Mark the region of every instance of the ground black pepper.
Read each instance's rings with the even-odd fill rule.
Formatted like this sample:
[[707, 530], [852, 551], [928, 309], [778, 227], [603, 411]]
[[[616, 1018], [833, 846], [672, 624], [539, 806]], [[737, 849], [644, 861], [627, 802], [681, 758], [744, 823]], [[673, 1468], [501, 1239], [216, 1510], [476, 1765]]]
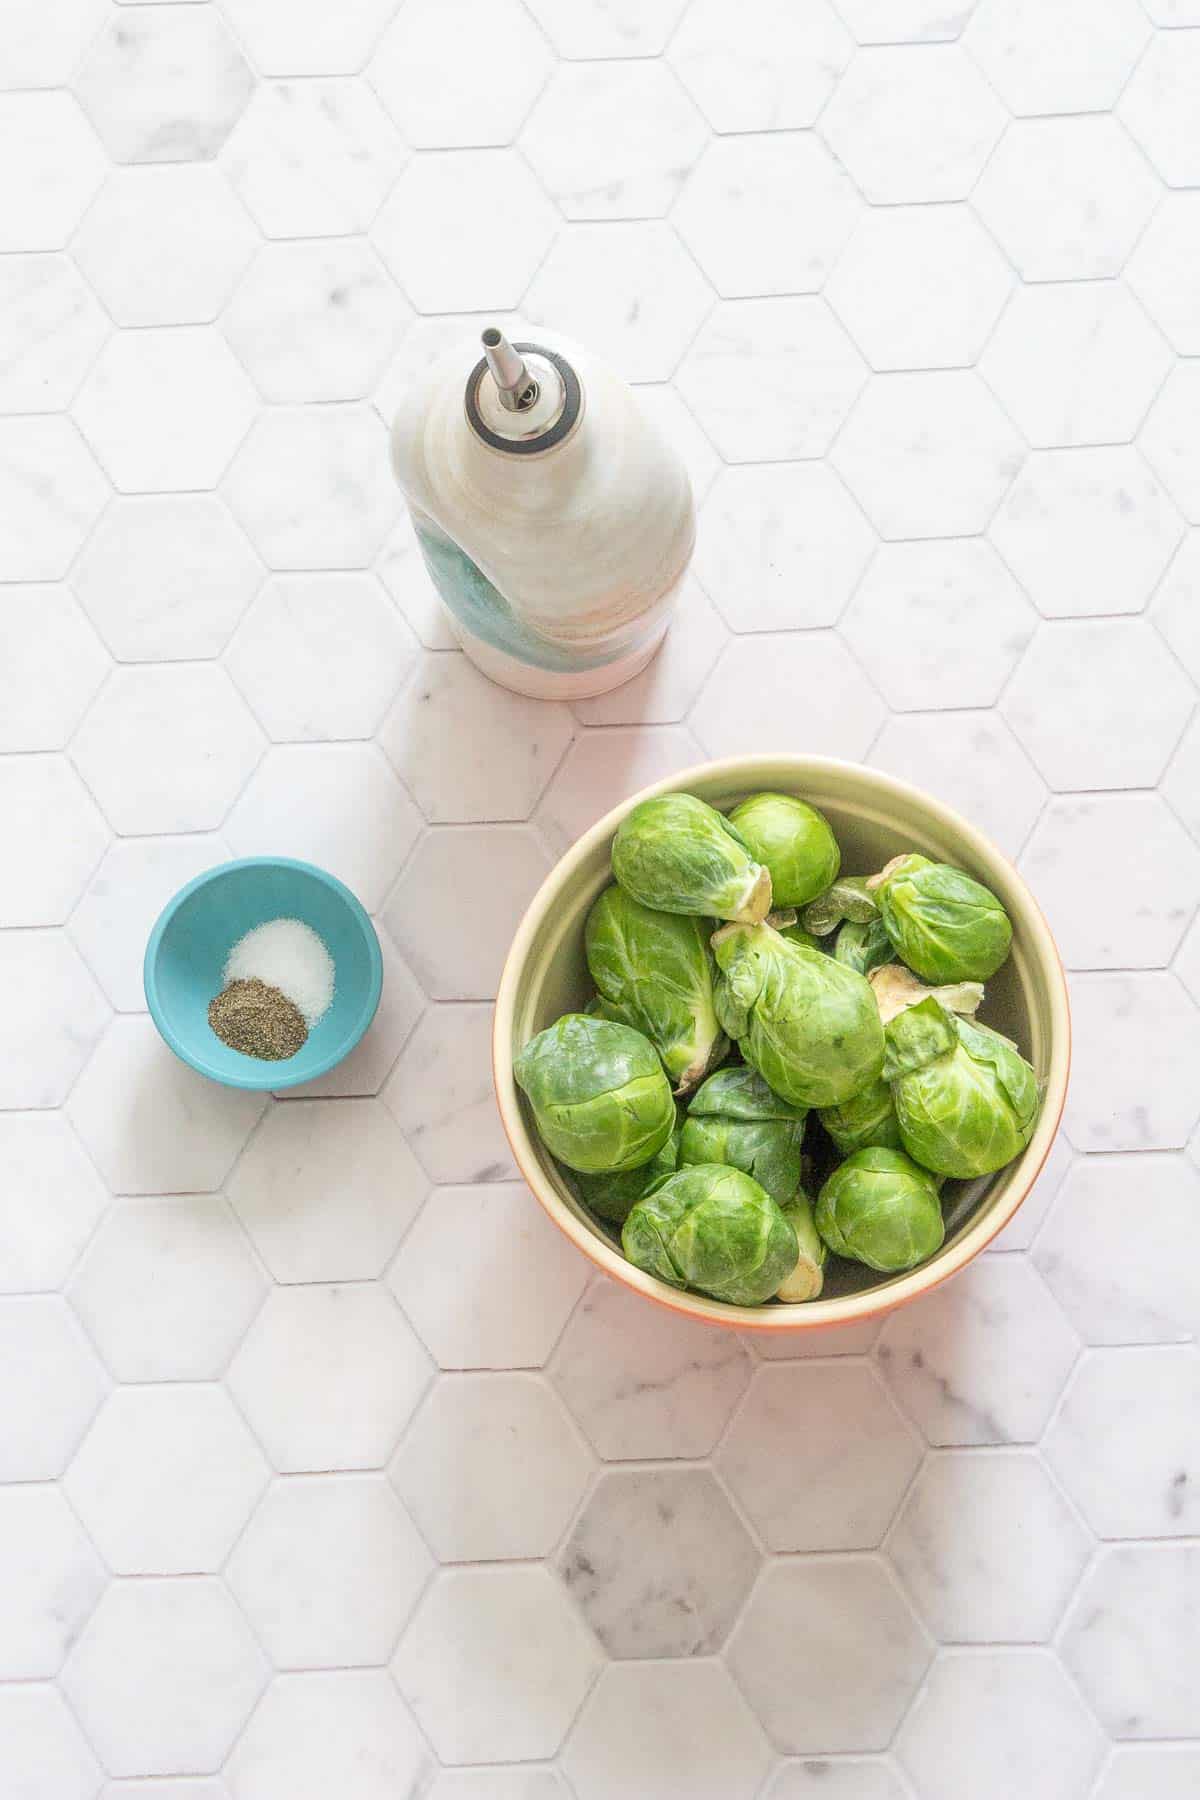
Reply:
[[243, 1054], [263, 1060], [284, 1060], [296, 1054], [306, 1041], [308, 1033], [303, 1015], [291, 1000], [278, 989], [256, 978], [232, 980], [209, 1004], [208, 1019], [212, 1030], [227, 1046]]

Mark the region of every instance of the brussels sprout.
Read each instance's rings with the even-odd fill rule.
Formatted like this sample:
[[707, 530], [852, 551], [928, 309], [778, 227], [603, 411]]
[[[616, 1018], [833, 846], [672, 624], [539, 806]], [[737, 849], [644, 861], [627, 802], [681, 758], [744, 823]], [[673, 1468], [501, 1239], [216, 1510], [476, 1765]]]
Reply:
[[585, 955], [602, 1001], [602, 1016], [616, 1018], [642, 1032], [654, 1044], [678, 1092], [688, 1092], [722, 1056], [728, 1047], [715, 1014], [713, 995], [713, 966], [708, 927], [698, 919], [651, 910], [614, 885], [601, 894], [590, 910], [585, 927]]
[[826, 937], [845, 920], [864, 924], [868, 923], [877, 915], [878, 907], [864, 877], [842, 877], [803, 909], [800, 923], [816, 937]]
[[754, 1177], [782, 1207], [792, 1202], [800, 1183], [805, 1109], [796, 1107], [776, 1095], [757, 1072], [746, 1065], [720, 1069], [706, 1080], [693, 1097], [681, 1132], [679, 1160], [682, 1165], [729, 1164]]
[[783, 1209], [783, 1215], [796, 1233], [799, 1251], [799, 1259], [794, 1270], [784, 1280], [776, 1291], [776, 1297], [784, 1303], [799, 1303], [817, 1298], [822, 1291], [827, 1248], [816, 1229], [811, 1205], [804, 1193], [798, 1193], [792, 1203]]
[[828, 822], [821, 813], [796, 797], [770, 792], [752, 796], [731, 810], [729, 817], [754, 857], [770, 871], [774, 907], [801, 906], [814, 899], [836, 879], [840, 866], [840, 850]]
[[877, 1001], [881, 1018], [885, 1025], [901, 1012], [918, 1004], [926, 998], [933, 997], [949, 1012], [974, 1015], [985, 996], [982, 983], [967, 981], [931, 987], [922, 983], [905, 965], [888, 962], [871, 970], [868, 977]]
[[827, 952], [828, 946], [797, 922], [780, 923], [776, 928], [783, 937], [789, 941], [821, 953]]
[[692, 1287], [721, 1300], [740, 1305], [759, 1305], [771, 1297], [795, 1267], [799, 1253], [796, 1234], [773, 1199], [754, 1179], [730, 1165], [700, 1165], [681, 1168], [633, 1206], [622, 1229], [622, 1248], [630, 1262], [677, 1288]]
[[656, 1184], [675, 1171], [679, 1163], [680, 1129], [677, 1125], [664, 1145], [650, 1161], [636, 1168], [593, 1174], [573, 1173], [572, 1180], [579, 1197], [592, 1212], [605, 1221], [617, 1225], [622, 1224], [634, 1204]]
[[1012, 926], [1000, 902], [986, 888], [958, 869], [914, 854], [894, 858], [870, 883], [883, 921], [898, 958], [931, 984], [988, 979], [1008, 957], [1012, 939]]
[[868, 921], [862, 922], [847, 919], [839, 928], [833, 948], [833, 956], [839, 961], [865, 975], [878, 967], [891, 961], [893, 949], [881, 919], [876, 914]]
[[932, 997], [898, 1014], [886, 1027], [885, 1079], [890, 1082], [902, 1140], [907, 1154], [937, 1174], [967, 1179], [994, 1172], [1016, 1157], [1032, 1137], [1041, 1101], [1035, 1072], [1008, 1039], [982, 1025], [953, 1017]]
[[715, 994], [718, 1016], [725, 1030], [736, 1039], [747, 1063], [756, 1068], [774, 1091], [797, 1106], [833, 1106], [847, 1099], [879, 1074], [883, 1056], [883, 1030], [872, 991], [863, 976], [830, 957], [789, 941], [767, 925], [730, 925], [715, 933], [713, 946], [718, 968]]
[[900, 1150], [902, 1146], [898, 1121], [890, 1088], [881, 1075], [838, 1106], [822, 1108], [817, 1117], [843, 1157], [870, 1146]]
[[685, 794], [668, 794], [642, 802], [623, 819], [615, 835], [612, 850], [612, 872], [623, 889], [646, 906], [669, 913], [751, 922], [764, 918], [771, 907], [770, 872], [754, 860], [738, 832], [723, 815], [698, 798]]
[[651, 1160], [665, 1144], [675, 1126], [676, 1114], [669, 1084], [654, 1046], [643, 1035], [624, 1024], [586, 1014], [567, 1014], [527, 1043], [514, 1059], [514, 1076], [531, 1104], [538, 1132], [555, 1157], [571, 1169], [587, 1173], [633, 1169]]
[[833, 1252], [883, 1273], [896, 1273], [912, 1267], [930, 1257], [944, 1242], [944, 1225], [934, 1177], [898, 1150], [876, 1147], [856, 1151], [829, 1176], [819, 1193], [815, 1222], [822, 1238]]

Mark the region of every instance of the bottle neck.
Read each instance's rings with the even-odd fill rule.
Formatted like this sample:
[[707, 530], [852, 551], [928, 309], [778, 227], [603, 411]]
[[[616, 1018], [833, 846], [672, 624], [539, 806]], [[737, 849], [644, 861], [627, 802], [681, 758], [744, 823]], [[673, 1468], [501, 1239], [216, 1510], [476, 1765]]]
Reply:
[[[464, 394], [465, 415], [475, 435], [492, 449], [508, 455], [537, 455], [561, 445], [575, 431], [583, 414], [583, 395], [579, 379], [572, 366], [558, 353], [529, 341], [510, 345], [497, 333], [484, 335], [486, 353], [469, 375]], [[489, 341], [492, 334], [499, 340], [495, 345]]]

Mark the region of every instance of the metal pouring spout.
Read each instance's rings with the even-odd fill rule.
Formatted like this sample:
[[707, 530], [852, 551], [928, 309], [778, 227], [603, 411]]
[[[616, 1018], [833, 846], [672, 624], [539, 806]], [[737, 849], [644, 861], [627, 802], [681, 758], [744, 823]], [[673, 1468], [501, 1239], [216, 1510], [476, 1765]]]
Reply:
[[509, 412], [522, 412], [533, 406], [539, 397], [539, 385], [522, 358], [497, 328], [486, 328], [482, 334], [482, 342], [489, 371], [494, 379], [501, 405]]

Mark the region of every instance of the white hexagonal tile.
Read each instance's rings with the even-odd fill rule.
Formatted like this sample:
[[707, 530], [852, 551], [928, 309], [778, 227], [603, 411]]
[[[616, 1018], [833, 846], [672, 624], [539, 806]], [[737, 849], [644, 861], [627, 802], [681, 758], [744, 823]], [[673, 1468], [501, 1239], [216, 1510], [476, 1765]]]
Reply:
[[92, 976], [64, 935], [59, 931], [7, 932], [0, 935], [0, 987], [6, 998], [0, 1017], [0, 1108], [42, 1108], [62, 1103], [111, 1016]]
[[113, 1582], [68, 1660], [62, 1681], [73, 1706], [109, 1772], [115, 1775], [202, 1773], [218, 1770], [269, 1677], [266, 1662], [240, 1612], [219, 1581], [201, 1577], [188, 1579]]
[[564, 1766], [580, 1800], [604, 1800], [613, 1795], [653, 1795], [656, 1800], [752, 1800], [771, 1759], [761, 1729], [723, 1666], [713, 1662], [675, 1664], [611, 1666], [605, 1670], [588, 1700], [565, 1753]]
[[426, 1595], [403, 1638], [392, 1667], [396, 1682], [441, 1759], [456, 1763], [479, 1761], [489, 1756], [523, 1760], [554, 1755], [593, 1680], [599, 1661], [594, 1641], [555, 1579], [541, 1567], [459, 1569], [441, 1574]]
[[884, 538], [966, 536], [983, 530], [1024, 459], [1023, 443], [983, 383], [969, 370], [875, 375], [861, 394], [829, 458]]
[[1111, 619], [1062, 622], [1041, 626], [1001, 701], [1001, 711], [1051, 787], [1062, 790], [1152, 786], [1158, 780], [1192, 710], [1194, 695], [1189, 681], [1150, 626], [1141, 621]]
[[9, 414], [49, 412], [68, 405], [110, 330], [102, 310], [68, 258], [58, 255], [7, 256], [0, 268], [0, 405]]
[[[1169, 963], [1200, 901], [1200, 854], [1156, 794], [1075, 795], [1051, 800], [1023, 854], [1021, 868], [1049, 916], [1067, 967], [1082, 969], [1162, 967]], [[1137, 846], [1116, 884], [1110, 880], [1114, 844]]]
[[98, 141], [71, 94], [60, 92], [26, 92], [0, 94], [0, 158], [8, 168], [20, 168], [21, 180], [8, 182], [0, 199], [0, 251], [52, 250], [64, 247], [101, 182], [106, 164]]
[[[375, 570], [412, 631], [425, 649], [444, 651], [459, 648], [449, 617], [432, 582], [417, 540], [408, 511], [404, 508], [393, 533], [376, 559]], [[389, 426], [395, 407], [377, 395], [375, 403]]]
[[[1084, 1340], [1098, 1345], [1184, 1341], [1200, 1330], [1200, 1279], [1189, 1258], [1177, 1254], [1200, 1207], [1200, 1176], [1183, 1156], [1140, 1155], [1119, 1157], [1088, 1157], [1074, 1163], [1036, 1244], [1033, 1260]], [[1132, 1207], [1138, 1208], [1139, 1231], [1131, 1235], [1129, 1223]]]
[[62, 1698], [52, 1686], [17, 1685], [0, 1688], [0, 1731], [3, 1735], [6, 1780], [19, 1800], [93, 1800], [103, 1775], [89, 1746]]
[[194, 877], [228, 859], [229, 851], [219, 835], [196, 833], [177, 837], [130, 839], [112, 841], [89, 882], [70, 919], [68, 930], [114, 1008], [120, 1011], [144, 1011], [143, 956], [148, 936], [160, 912], [179, 889]]
[[[434, 827], [423, 835], [392, 893], [383, 915], [389, 931], [427, 993], [435, 999], [484, 999], [493, 997], [514, 932], [531, 899], [553, 865], [553, 859], [533, 829], [525, 825]], [[487, 895], [487, 904], [476, 911], [472, 930], [464, 937], [454, 897], [469, 894]]]
[[260, 1504], [228, 1563], [226, 1579], [278, 1669], [384, 1664], [392, 1652], [401, 1629], [434, 1565], [428, 1550], [383, 1476], [315, 1476], [278, 1480]]
[[886, 714], [881, 700], [839, 638], [829, 631], [773, 635], [763, 634], [735, 639], [726, 649], [692, 712], [692, 728], [710, 756], [728, 756], [760, 752], [766, 742], [793, 743], [799, 726], [796, 711], [796, 693], [805, 692], [803, 740], [810, 752], [855, 760], [864, 758]]
[[781, 298], [725, 302], [717, 306], [702, 326], [676, 376], [676, 385], [723, 457], [730, 462], [757, 462], [823, 456], [866, 378], [865, 364], [821, 299]]
[[893, 1394], [933, 1446], [1033, 1442], [1040, 1436], [1063, 1389], [1078, 1350], [1078, 1340], [1051, 1295], [1022, 1257], [994, 1257], [977, 1262], [947, 1285], [887, 1318], [874, 1356]]
[[64, 1483], [66, 1493], [114, 1573], [173, 1575], [219, 1570], [270, 1477], [257, 1444], [221, 1386], [214, 1384], [191, 1386], [176, 1384], [120, 1389], [108, 1398], [74, 1457]]
[[429, 1175], [438, 1182], [495, 1182], [517, 1174], [496, 1108], [491, 1062], [491, 1006], [470, 1005], [436, 1006], [425, 1012], [400, 1054], [382, 1095]]
[[354, 234], [369, 226], [409, 155], [379, 102], [365, 82], [341, 79], [310, 79], [290, 82], [261, 82], [227, 145], [222, 162], [231, 184], [268, 238], [325, 237]]
[[6, 586], [0, 610], [0, 751], [58, 750], [66, 743], [110, 667], [103, 648], [68, 588], [58, 586]]
[[564, 8], [558, 0], [529, 0], [529, 9], [561, 56], [570, 59], [653, 56], [664, 49], [687, 0], [583, 0]]
[[[845, 171], [813, 133], [783, 133], [720, 139], [712, 142], [691, 173], [672, 216], [676, 227], [722, 298], [731, 298], [819, 291], [856, 222], [862, 204]], [[798, 216], [806, 221], [802, 233], [794, 228]]]
[[[370, 79], [407, 141], [420, 148], [508, 145], [514, 138], [553, 65], [545, 39], [516, 0], [493, 0], [487, 11], [486, 31], [473, 0], [411, 0], [399, 10], [379, 44], [369, 68]], [[497, 81], [497, 45], [502, 44], [506, 78]]]
[[197, 163], [122, 168], [111, 173], [72, 241], [71, 253], [119, 326], [201, 324], [213, 321], [227, 302], [259, 239], [251, 220], [235, 196], [225, 175], [212, 165]]
[[[1095, 1800], [1145, 1800], [1146, 1796], [1153, 1795], [1155, 1800], [1189, 1800], [1200, 1782], [1200, 1747], [1185, 1745], [1158, 1745], [1134, 1748], [1118, 1747], [1095, 1793]], [[1172, 0], [1160, 0], [1156, 11], [1159, 17]]]
[[417, 1024], [425, 1004], [420, 987], [395, 948], [388, 933], [376, 922], [383, 963], [383, 988], [379, 1007], [371, 1025], [357, 1047], [335, 1068], [316, 1080], [292, 1087], [279, 1096], [289, 1101], [307, 1098], [371, 1096], [378, 1093]]
[[[146, 1800], [147, 1795], [152, 1800], [230, 1800], [229, 1791], [222, 1777], [185, 1777], [158, 1779], [151, 1781], [110, 1782], [105, 1785], [99, 1800]], [[145, 4], [149, 0], [116, 0], [120, 4]]]
[[694, 0], [670, 44], [669, 60], [679, 78], [715, 130], [724, 133], [777, 130], [812, 126], [853, 54], [853, 42], [831, 5], [815, 0], [799, 10], [780, 0], [750, 0], [734, 13], [720, 0]]
[[1044, 1443], [1044, 1455], [1095, 1531], [1104, 1538], [1195, 1536], [1200, 1512], [1200, 1471], [1191, 1434], [1180, 1434], [1180, 1421], [1195, 1418], [1200, 1404], [1200, 1357], [1193, 1345], [1093, 1351], [1080, 1364]]
[[1163, 1543], [1109, 1548], [1087, 1575], [1067, 1620], [1060, 1647], [1063, 1658], [1101, 1722], [1113, 1737], [1123, 1738], [1182, 1737], [1192, 1735], [1200, 1703], [1200, 1545]]
[[959, 38], [977, 0], [958, 0], [948, 9], [943, 0], [838, 0], [839, 9], [860, 44], [949, 41]]
[[201, 1381], [219, 1378], [262, 1301], [267, 1285], [244, 1237], [222, 1197], [176, 1196], [125, 1201], [112, 1207], [73, 1276], [69, 1291], [70, 1301], [114, 1376], [123, 1383]]
[[1126, 267], [1126, 280], [1177, 351], [1184, 356], [1200, 353], [1200, 198], [1193, 193], [1181, 192], [1167, 195], [1147, 227]]
[[108, 1204], [108, 1197], [94, 1169], [60, 1113], [11, 1113], [0, 1116], [0, 1293], [32, 1293], [57, 1290], [68, 1273]]
[[[639, 1659], [702, 1656], [719, 1651], [759, 1569], [761, 1555], [725, 1493], [707, 1469], [607, 1470], [592, 1490], [557, 1558], [561, 1578], [610, 1657]], [[639, 1545], [638, 1559], [631, 1561], [628, 1552], [631, 1544]], [[654, 1570], [649, 1585], [645, 1570]]]
[[750, 1390], [717, 1451], [716, 1466], [771, 1551], [841, 1550], [873, 1547], [880, 1542], [921, 1459], [921, 1447], [867, 1364], [782, 1363], [756, 1370]]
[[1075, 1072], [1066, 1112], [1067, 1133], [1077, 1148], [1096, 1151], [1172, 1149], [1184, 1146], [1200, 1112], [1200, 1100], [1189, 1074], [1200, 1051], [1200, 1013], [1179, 982], [1169, 973], [1099, 974], [1076, 975], [1071, 984], [1075, 1045]]
[[427, 818], [436, 822], [525, 819], [532, 810], [572, 739], [571, 713], [564, 704], [526, 699], [487, 681], [462, 654], [435, 653], [423, 656], [412, 680], [401, 693], [380, 734], [380, 743]]
[[370, 248], [359, 240], [333, 240], [326, 242], [269, 244], [261, 251], [222, 318], [225, 335], [266, 401], [303, 402], [360, 399], [370, 392], [409, 321], [409, 310]]
[[350, 0], [337, 8], [336, 16], [322, 8], [298, 10], [286, 0], [229, 0], [226, 9], [232, 25], [257, 68], [262, 74], [319, 76], [356, 73], [363, 66], [393, 10], [391, 0]]
[[256, 724], [224, 671], [212, 664], [161, 664], [118, 669], [90, 710], [71, 744], [72, 759], [117, 831], [128, 835], [209, 830], [219, 825], [258, 760], [264, 743]]
[[79, 1523], [55, 1486], [28, 1483], [0, 1490], [0, 1574], [6, 1598], [3, 1623], [0, 1627], [0, 1675], [8, 1681], [54, 1676], [105, 1587], [105, 1570]]
[[1091, 1554], [1091, 1537], [1031, 1451], [956, 1451], [931, 1454], [906, 1498], [888, 1542], [888, 1555], [933, 1634], [941, 1641], [965, 1643], [1043, 1642], [1050, 1638]]
[[379, 1468], [387, 1461], [430, 1376], [430, 1364], [417, 1339], [384, 1287], [371, 1283], [280, 1288], [271, 1293], [238, 1350], [227, 1376], [229, 1387], [277, 1470], [288, 1473], [333, 1469]]
[[1200, 36], [1192, 32], [1175, 37], [1156, 34], [1121, 95], [1119, 115], [1168, 186], [1185, 189], [1200, 183], [1200, 153], [1195, 134], [1195, 95], [1200, 76]]
[[721, 459], [674, 387], [662, 383], [640, 384], [635, 391], [638, 405], [681, 458], [689, 475], [696, 507], [702, 504], [721, 466]]
[[1105, 1739], [1054, 1658], [1044, 1651], [993, 1650], [942, 1654], [898, 1737], [896, 1749], [901, 1762], [927, 1800], [958, 1800], [968, 1780], [973, 1800], [1005, 1800], [1018, 1791], [1032, 1800], [1085, 1800], [1105, 1751]]
[[780, 1764], [772, 1781], [764, 1791], [764, 1800], [907, 1800], [907, 1791], [900, 1786], [900, 1779], [886, 1763], [873, 1759], [840, 1757], [835, 1760], [822, 1756]]
[[533, 108], [520, 137], [520, 149], [565, 217], [576, 220], [627, 219], [663, 216], [672, 205], [687, 174], [709, 137], [708, 127], [671, 72], [661, 61], [564, 63], [555, 70]]
[[7, 22], [9, 37], [3, 81], [6, 88], [49, 88], [66, 83], [89, 40], [105, 15], [100, 0], [23, 0], [14, 0]]
[[428, 1800], [569, 1800], [561, 1775], [548, 1766], [524, 1766], [510, 1765], [506, 1769], [498, 1766], [440, 1771], [428, 1793]]
[[1200, 396], [1200, 387], [1193, 364], [1185, 361], [1177, 363], [1151, 408], [1139, 440], [1139, 445], [1188, 519], [1200, 523], [1200, 434], [1195, 423], [1195, 412]]
[[572, 226], [560, 232], [529, 286], [522, 307], [533, 323], [558, 327], [582, 342], [602, 344], [608, 361], [630, 382], [668, 381], [713, 301], [712, 291], [670, 225], [656, 221]]
[[77, 430], [63, 417], [46, 416], [0, 420], [0, 579], [6, 582], [54, 581], [65, 574], [78, 548], [104, 507], [110, 491], [102, 472]]
[[253, 74], [219, 13], [203, 8], [175, 7], [112, 15], [91, 45], [74, 79], [74, 91], [113, 160], [119, 163], [166, 163], [210, 160], [217, 154], [248, 102], [254, 86]]
[[673, 722], [683, 719], [711, 672], [729, 636], [720, 616], [696, 580], [688, 576], [680, 593], [676, 619], [651, 663], [641, 675], [602, 696], [573, 702], [573, 711], [584, 724], [623, 724]]
[[0, 814], [5, 820], [6, 874], [0, 889], [0, 927], [54, 925], [65, 921], [109, 841], [109, 830], [70, 763], [60, 755], [46, 756], [8, 756], [0, 760]]
[[406, 1434], [390, 1470], [392, 1481], [438, 1558], [444, 1562], [526, 1558], [548, 1554], [559, 1541], [578, 1504], [592, 1468], [592, 1459], [551, 1388], [532, 1374], [514, 1373], [445, 1375], [438, 1379]]
[[1017, 290], [979, 363], [981, 373], [1031, 444], [1044, 448], [1131, 442], [1172, 363], [1169, 347], [1126, 287], [1117, 281], [1092, 283], [1048, 283]]
[[821, 133], [869, 201], [878, 204], [959, 200], [968, 195], [1005, 125], [1005, 111], [966, 53], [954, 45], [931, 45], [920, 49], [879, 47], [859, 51], [821, 117]]
[[1019, 116], [1103, 112], [1115, 104], [1149, 36], [1148, 19], [1136, 0], [1111, 0], [1100, 10], [1080, 0], [980, 0], [964, 34], [963, 43], [1010, 111]]
[[263, 575], [261, 563], [221, 500], [214, 494], [187, 493], [119, 498], [109, 507], [86, 544], [72, 572], [72, 585], [98, 632], [121, 663], [213, 657], [223, 649]]
[[744, 1342], [759, 1361], [785, 1361], [860, 1356], [870, 1351], [877, 1339], [882, 1325], [882, 1317], [854, 1323], [790, 1334], [757, 1332], [746, 1334]]
[[[526, 163], [512, 149], [470, 150], [434, 151], [413, 161], [403, 173], [371, 227], [371, 239], [402, 288], [419, 312], [515, 307], [554, 238], [556, 219], [555, 209]], [[456, 219], [454, 231], [443, 229], [447, 218]]]
[[274, 1681], [233, 1754], [227, 1770], [233, 1800], [322, 1800], [353, 1775], [355, 1800], [392, 1800], [395, 1795], [421, 1792], [430, 1769], [429, 1755], [408, 1711], [384, 1671], [332, 1672], [287, 1675]]
[[0, 1481], [45, 1482], [61, 1475], [104, 1396], [108, 1384], [102, 1370], [66, 1303], [57, 1296], [24, 1296], [0, 1300], [0, 1353], [11, 1376], [0, 1394]]
[[[877, 1557], [826, 1556], [768, 1562], [730, 1642], [727, 1659], [735, 1676], [777, 1748], [795, 1754], [885, 1749], [911, 1700], [931, 1657], [930, 1642], [888, 1569]], [[820, 1645], [820, 1656], [807, 1655], [803, 1646]], [[803, 1664], [804, 1680], [795, 1678]]]
[[211, 1192], [220, 1186], [264, 1107], [263, 1095], [219, 1086], [194, 1073], [167, 1049], [148, 1017], [116, 1018], [74, 1088], [68, 1108], [70, 1119], [113, 1192], [127, 1194]]
[[419, 833], [419, 815], [378, 749], [370, 744], [279, 746], [269, 751], [228, 816], [226, 834], [236, 853], [247, 855], [270, 853], [310, 860], [335, 873], [351, 887], [368, 910], [376, 908], [391, 885]]
[[586, 1283], [588, 1265], [520, 1183], [493, 1183], [436, 1189], [405, 1240], [390, 1276], [391, 1287], [440, 1366], [448, 1369], [536, 1367], [545, 1362]]
[[388, 1110], [376, 1099], [303, 1100], [273, 1108], [243, 1155], [227, 1185], [229, 1199], [275, 1280], [284, 1283], [370, 1279], [382, 1273], [425, 1196], [428, 1183]]
[[279, 570], [366, 569], [391, 529], [401, 503], [388, 466], [386, 432], [379, 417], [368, 405], [347, 405], [269, 410], [260, 414], [233, 461], [224, 485], [225, 496], [269, 567]]
[[[1004, 1226], [988, 1246], [988, 1254], [1004, 1254], [1030, 1248], [1075, 1160], [1065, 1132], [1060, 1131], [1054, 1139], [1045, 1162], [1035, 1180], [1033, 1186], [1008, 1224]], [[1075, 1319], [1068, 1306], [1068, 1315]], [[1062, 1296], [1055, 1290], [1061, 1302]]]
[[885, 544], [877, 552], [840, 623], [839, 631], [893, 708], [904, 710], [990, 706], [997, 698], [1032, 635], [1037, 617], [995, 552], [982, 538], [951, 541]]
[[662, 726], [589, 732], [577, 737], [555, 774], [537, 812], [537, 821], [553, 850], [564, 852], [584, 830], [624, 799], [646, 786], [704, 760], [704, 751], [693, 735], [683, 727]]
[[1014, 283], [1011, 268], [966, 205], [872, 208], [864, 214], [824, 289], [825, 296], [876, 371], [965, 367], [973, 365]]
[[255, 415], [254, 390], [218, 332], [208, 326], [147, 329], [117, 334], [102, 351], [74, 403], [74, 417], [117, 489], [124, 492], [214, 487]]
[[993, 712], [960, 712], [916, 714], [887, 720], [867, 759], [873, 765], [933, 793], [967, 817], [1012, 857], [1019, 853], [1044, 804], [1047, 790], [1004, 722]]
[[733, 1333], [715, 1331], [644, 1301], [614, 1282], [598, 1278], [574, 1313], [554, 1354], [549, 1371], [558, 1390], [599, 1454], [607, 1460], [672, 1457], [700, 1458], [711, 1451], [749, 1381], [751, 1364]]
[[983, 174], [973, 196], [973, 205], [1025, 280], [1038, 282], [1097, 278], [1119, 274], [1155, 206], [1160, 187], [1141, 154], [1115, 119], [1101, 115], [1019, 121], [1010, 127]]
[[1188, 727], [1171, 762], [1161, 788], [1164, 796], [1195, 837], [1200, 838], [1200, 790], [1197, 786], [1196, 774], [1200, 761], [1200, 718], [1196, 718]]

